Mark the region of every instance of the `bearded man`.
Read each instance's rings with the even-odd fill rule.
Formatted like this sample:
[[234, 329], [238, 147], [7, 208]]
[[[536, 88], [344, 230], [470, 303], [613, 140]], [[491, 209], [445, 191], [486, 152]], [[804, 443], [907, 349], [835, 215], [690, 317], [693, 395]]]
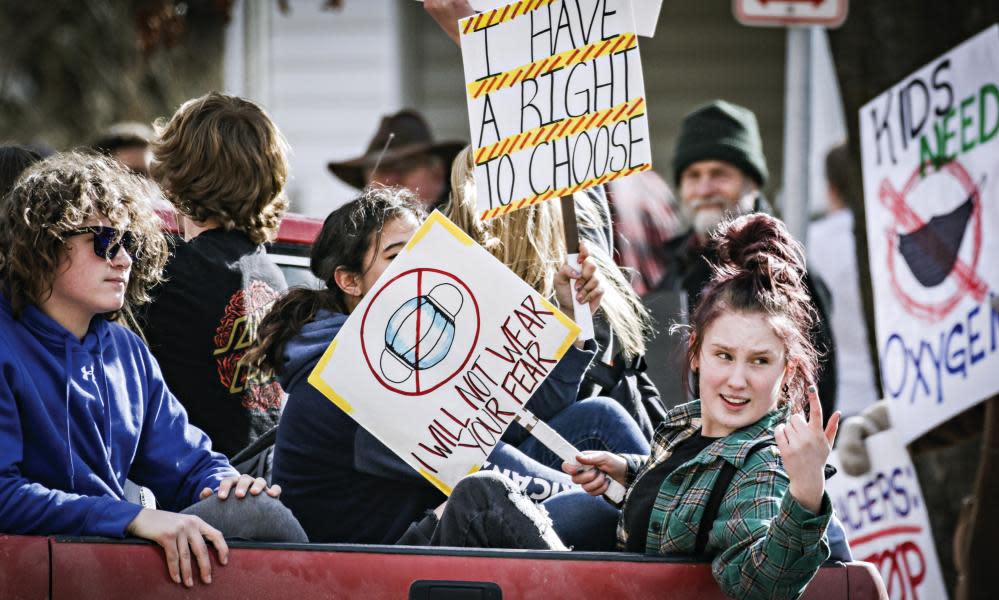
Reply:
[[[768, 173], [756, 116], [749, 109], [721, 100], [716, 100], [694, 110], [684, 118], [677, 141], [672, 165], [682, 214], [689, 227], [687, 232], [667, 242], [663, 248], [664, 276], [657, 289], [686, 293], [689, 312], [693, 312], [702, 289], [711, 277], [709, 262], [714, 259], [708, 242], [712, 233], [723, 220], [751, 212], [774, 212], [760, 190], [767, 183]], [[824, 415], [832, 415], [836, 393], [836, 362], [831, 328], [828, 320], [830, 297], [828, 290], [819, 278], [813, 274], [806, 276], [806, 283], [819, 315], [818, 325], [813, 334], [813, 341], [822, 354], [820, 376], [818, 387]], [[806, 199], [791, 199], [802, 202]]]

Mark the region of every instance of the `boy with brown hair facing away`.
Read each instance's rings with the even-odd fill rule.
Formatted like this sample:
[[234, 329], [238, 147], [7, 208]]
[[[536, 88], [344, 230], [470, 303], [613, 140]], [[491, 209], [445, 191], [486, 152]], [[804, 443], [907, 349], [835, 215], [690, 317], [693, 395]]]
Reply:
[[[121, 537], [131, 535], [153, 541], [164, 548], [169, 575], [176, 582], [192, 586], [198, 571], [204, 584], [211, 582], [211, 565], [207, 543], [213, 544], [223, 565], [229, 553], [223, 535], [248, 539], [305, 542], [306, 536], [292, 515], [277, 499], [281, 488], [236, 472], [199, 429], [189, 425], [185, 411], [165, 385], [156, 361], [137, 335], [117, 323], [126, 308], [148, 301], [148, 289], [160, 281], [168, 249], [149, 199], [157, 195], [155, 187], [107, 157], [74, 153], [53, 156], [26, 170], [0, 209], [0, 347], [0, 533]], [[164, 511], [125, 501], [125, 477], [152, 489]]]
[[[274, 239], [288, 203], [282, 192], [288, 175], [286, 144], [275, 124], [261, 107], [247, 100], [214, 92], [185, 102], [167, 123], [158, 123], [158, 138], [154, 141], [151, 173], [178, 212], [183, 241], [177, 242], [166, 268], [166, 281], [142, 317], [150, 347], [162, 366], [165, 379], [189, 413], [192, 423], [208, 432], [217, 450], [231, 458], [278, 423], [284, 395], [275, 378], [245, 364], [242, 357], [255, 340], [256, 325], [288, 285], [281, 271], [266, 252], [264, 244]], [[235, 467], [243, 472], [270, 477], [270, 451]]]

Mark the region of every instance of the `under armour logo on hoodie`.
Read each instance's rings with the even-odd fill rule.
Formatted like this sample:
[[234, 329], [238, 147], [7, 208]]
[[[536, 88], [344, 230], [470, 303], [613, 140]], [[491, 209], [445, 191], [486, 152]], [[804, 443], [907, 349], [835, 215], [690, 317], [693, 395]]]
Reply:
[[94, 375], [94, 366], [87, 367], [85, 366], [81, 368], [82, 377], [84, 381], [90, 380], [92, 382], [97, 383]]

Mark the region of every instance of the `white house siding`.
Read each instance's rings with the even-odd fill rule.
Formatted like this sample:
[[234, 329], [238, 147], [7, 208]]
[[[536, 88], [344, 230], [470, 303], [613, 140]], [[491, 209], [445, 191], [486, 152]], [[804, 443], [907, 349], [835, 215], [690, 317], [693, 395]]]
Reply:
[[[350, 198], [351, 190], [333, 179], [324, 168], [328, 160], [359, 155], [376, 128], [379, 116], [408, 106], [425, 113], [438, 139], [469, 139], [459, 50], [425, 13], [421, 3], [410, 0], [345, 0], [342, 12], [320, 11], [322, 0], [290, 0], [292, 15], [281, 15], [270, 0], [246, 0], [270, 6], [271, 30], [267, 99], [263, 99], [293, 146], [293, 181], [289, 188], [297, 210], [321, 215]], [[735, 22], [729, 0], [705, 0], [697, 2], [665, 2], [655, 38], [639, 38], [649, 105], [654, 167], [672, 182], [670, 163], [680, 120], [690, 109], [713, 98], [723, 98], [754, 109], [760, 122], [771, 178], [770, 190], [779, 189], [782, 155], [785, 30], [777, 28], [748, 28]], [[234, 42], [228, 43], [227, 80], [241, 82], [246, 51]], [[240, 9], [230, 31], [241, 31], [244, 11]]]
[[[350, 158], [363, 152], [382, 115], [399, 107], [401, 94], [400, 53], [395, 2], [379, 0], [347, 0], [340, 11], [322, 10], [322, 0], [290, 0], [291, 13], [281, 14], [274, 0], [245, 0], [237, 6], [227, 42], [227, 85], [232, 92], [244, 94], [262, 103], [274, 118], [291, 146], [291, 179], [287, 189], [294, 211], [323, 216], [352, 197], [357, 192], [333, 177], [326, 168], [327, 161]], [[256, 44], [245, 44], [255, 37], [246, 34], [246, 23], [256, 20], [247, 13], [261, 7], [267, 11], [266, 39], [256, 38]], [[266, 46], [266, 73], [256, 75], [246, 68], [260, 52], [260, 46]]]
[[[781, 175], [782, 154], [785, 33], [783, 29], [745, 27], [734, 21], [729, 0], [665, 1], [655, 38], [639, 38], [649, 105], [654, 167], [671, 181], [670, 163], [680, 120], [691, 108], [715, 98], [723, 98], [746, 106], [756, 112], [761, 128], [772, 181], [777, 182]], [[422, 4], [409, 0], [397, 0], [400, 4], [400, 23], [415, 22], [417, 26], [408, 28], [403, 40], [404, 56], [411, 60], [404, 83], [403, 95], [430, 116], [436, 130], [468, 140], [467, 115], [462, 87], [462, 71], [457, 47], [430, 22], [425, 25]]]

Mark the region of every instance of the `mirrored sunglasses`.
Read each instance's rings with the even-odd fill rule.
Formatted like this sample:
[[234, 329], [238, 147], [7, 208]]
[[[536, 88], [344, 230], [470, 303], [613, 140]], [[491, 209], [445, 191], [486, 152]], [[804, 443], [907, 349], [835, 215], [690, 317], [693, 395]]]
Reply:
[[111, 260], [118, 254], [120, 248], [124, 248], [129, 257], [134, 260], [137, 256], [138, 246], [134, 235], [129, 231], [121, 231], [113, 227], [101, 226], [89, 226], [67, 231], [63, 237], [69, 237], [88, 234], [93, 234], [93, 250], [98, 257]]

